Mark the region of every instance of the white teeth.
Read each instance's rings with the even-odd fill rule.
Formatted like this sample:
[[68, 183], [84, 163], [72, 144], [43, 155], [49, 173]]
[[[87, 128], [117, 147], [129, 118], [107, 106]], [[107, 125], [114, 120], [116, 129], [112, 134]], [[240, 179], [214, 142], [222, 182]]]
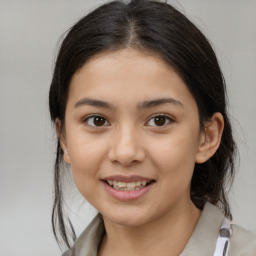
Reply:
[[124, 182], [117, 182], [117, 186], [122, 188], [126, 187], [126, 183]]
[[107, 180], [108, 184], [112, 186], [113, 185], [113, 181], [109, 180]]
[[141, 186], [142, 182], [141, 181], [137, 181], [136, 184], [136, 186]]
[[128, 185], [125, 187], [131, 188], [135, 188], [136, 184], [135, 182], [130, 182], [132, 183], [125, 183]]
[[124, 182], [109, 180], [107, 180], [107, 183], [112, 186], [113, 186], [113, 188], [117, 190], [128, 191], [138, 190], [146, 186], [147, 182], [148, 181], [144, 181], [128, 182]]

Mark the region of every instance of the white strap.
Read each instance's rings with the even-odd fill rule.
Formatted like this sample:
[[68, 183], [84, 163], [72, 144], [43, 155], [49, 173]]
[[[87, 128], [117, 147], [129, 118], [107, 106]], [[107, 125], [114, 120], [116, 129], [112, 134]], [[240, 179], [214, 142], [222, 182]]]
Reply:
[[227, 256], [230, 245], [230, 238], [232, 234], [231, 223], [227, 218], [225, 218], [222, 224], [220, 229], [219, 234], [216, 245], [216, 248], [213, 256]]

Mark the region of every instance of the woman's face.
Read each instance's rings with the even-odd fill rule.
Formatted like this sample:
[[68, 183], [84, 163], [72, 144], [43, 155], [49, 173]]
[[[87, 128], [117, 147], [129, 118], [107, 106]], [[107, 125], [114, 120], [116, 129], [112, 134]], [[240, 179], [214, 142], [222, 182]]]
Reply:
[[172, 68], [155, 55], [128, 49], [98, 55], [89, 61], [78, 71], [74, 75], [71, 81], [65, 116], [65, 131], [61, 138], [65, 161], [71, 165], [74, 179], [77, 186], [82, 195], [106, 218], [115, 223], [134, 226], [144, 224], [166, 215], [191, 203], [190, 196], [190, 184], [195, 162], [197, 161], [199, 147], [203, 136], [200, 131], [198, 111], [196, 102], [182, 80]]

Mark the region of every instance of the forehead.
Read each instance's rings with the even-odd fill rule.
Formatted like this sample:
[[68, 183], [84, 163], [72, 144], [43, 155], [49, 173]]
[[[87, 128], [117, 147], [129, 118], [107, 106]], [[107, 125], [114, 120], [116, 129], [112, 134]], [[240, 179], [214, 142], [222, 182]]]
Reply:
[[[143, 50], [142, 52], [130, 48], [114, 51], [110, 51], [101, 53], [94, 56], [87, 61], [74, 75], [71, 82], [80, 78], [86, 78], [83, 76], [90, 76], [90, 78], [100, 79], [101, 77], [97, 75], [105, 76], [103, 78], [109, 78], [112, 80], [117, 79], [121, 76], [127, 75], [131, 78], [152, 80], [154, 75], [162, 75], [164, 76], [166, 72], [170, 73], [174, 72], [171, 66], [164, 62], [160, 56], [156, 53]], [[144, 76], [146, 72], [148, 76]]]
[[138, 101], [151, 100], [152, 97], [161, 98], [171, 97], [188, 105], [195, 104], [195, 102], [187, 87], [179, 75], [175, 72], [173, 68], [164, 61], [156, 54], [149, 52], [141, 52], [131, 49], [124, 49], [116, 51], [104, 53], [97, 55], [89, 60], [83, 67], [74, 74], [71, 81], [69, 93], [69, 101], [76, 101], [83, 97], [95, 97], [115, 103], [121, 103], [125, 100], [126, 104], [131, 103], [137, 104]]

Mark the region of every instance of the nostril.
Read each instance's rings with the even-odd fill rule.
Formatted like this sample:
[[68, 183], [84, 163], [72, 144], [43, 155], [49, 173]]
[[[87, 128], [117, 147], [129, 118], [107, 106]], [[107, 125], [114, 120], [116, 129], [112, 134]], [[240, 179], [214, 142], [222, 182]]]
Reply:
[[117, 150], [112, 149], [108, 154], [108, 158], [112, 163], [116, 164], [120, 164], [123, 166], [130, 166], [130, 165], [142, 162], [145, 158], [145, 154], [142, 149], [126, 150], [121, 150], [115, 149]]

